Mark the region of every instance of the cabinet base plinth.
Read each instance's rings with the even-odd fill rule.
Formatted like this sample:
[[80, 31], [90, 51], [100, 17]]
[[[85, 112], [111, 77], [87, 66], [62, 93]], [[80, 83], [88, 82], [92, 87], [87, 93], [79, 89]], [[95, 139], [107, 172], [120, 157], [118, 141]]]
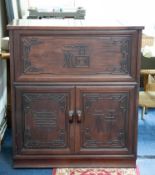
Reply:
[[103, 167], [110, 168], [135, 168], [136, 166], [136, 160], [130, 159], [96, 159], [98, 158], [93, 159], [89, 158], [90, 159], [76, 159], [73, 158], [69, 159], [15, 159], [14, 162], [14, 168], [75, 168], [89, 168], [87, 167], [94, 168], [92, 167], [97, 168]]

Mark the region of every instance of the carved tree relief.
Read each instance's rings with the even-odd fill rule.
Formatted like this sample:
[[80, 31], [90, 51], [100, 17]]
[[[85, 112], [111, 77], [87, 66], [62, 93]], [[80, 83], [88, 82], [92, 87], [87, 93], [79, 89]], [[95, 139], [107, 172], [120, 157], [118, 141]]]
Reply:
[[58, 94], [60, 93], [24, 93], [22, 97], [23, 101], [23, 105], [24, 127], [24, 147], [29, 148], [65, 148], [67, 143], [67, 137], [66, 132], [67, 128], [65, 121], [65, 115], [67, 108], [67, 98], [68, 94], [66, 93]]
[[126, 130], [125, 125], [128, 112], [128, 101], [129, 99], [128, 94], [122, 93], [107, 94], [99, 93], [94, 93], [90, 94], [88, 93], [84, 93], [82, 99], [83, 97], [83, 99], [84, 121], [81, 126], [82, 128], [81, 134], [82, 140], [82, 147], [85, 148], [104, 148], [125, 147], [125, 140], [126, 140], [125, 136]]

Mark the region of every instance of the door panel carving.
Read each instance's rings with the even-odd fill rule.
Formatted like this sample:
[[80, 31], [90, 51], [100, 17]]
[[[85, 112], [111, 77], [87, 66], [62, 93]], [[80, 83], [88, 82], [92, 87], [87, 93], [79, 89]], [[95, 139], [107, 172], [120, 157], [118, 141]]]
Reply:
[[73, 129], [70, 125], [69, 121], [68, 112], [74, 103], [74, 94], [73, 97], [73, 104], [70, 104], [72, 100], [71, 99], [73, 89], [63, 90], [59, 93], [59, 88], [53, 90], [53, 88], [48, 89], [41, 88], [33, 93], [33, 88], [20, 91], [17, 87], [17, 98], [21, 100], [22, 104], [21, 109], [23, 132], [22, 138], [23, 142], [23, 148], [28, 150], [29, 149], [38, 149], [69, 150], [71, 151], [73, 148], [72, 144], [70, 141], [70, 132], [74, 133]]
[[103, 87], [99, 89], [91, 87], [83, 87], [77, 88], [77, 94], [79, 97], [77, 101], [78, 108], [82, 110], [82, 118], [77, 130], [80, 132], [79, 140], [79, 146], [77, 146], [77, 151], [83, 152], [85, 153], [91, 151], [103, 152], [107, 149], [111, 151], [114, 150], [116, 151], [126, 149], [126, 151], [129, 149], [128, 140], [129, 139], [128, 134], [129, 111], [131, 107], [129, 101], [130, 89], [123, 88], [121, 89], [116, 86], [116, 88], [110, 88]]
[[[127, 106], [128, 102], [129, 99], [127, 94], [121, 93], [107, 94], [109, 93], [94, 93], [88, 94], [90, 93], [86, 93], [84, 94], [83, 95], [83, 102], [84, 118], [84, 122], [82, 125], [82, 147], [85, 148], [99, 148], [124, 147], [125, 145], [125, 126], [124, 126], [127, 115], [128, 110]], [[92, 124], [90, 127], [90, 123]]]
[[[68, 129], [67, 128], [65, 120], [66, 116], [65, 115], [68, 108], [67, 105], [68, 104], [67, 99], [68, 94], [62, 93], [64, 94], [54, 93], [24, 93], [22, 97], [23, 105], [23, 110], [24, 114], [23, 115], [25, 120], [24, 125], [25, 125], [24, 136], [24, 147], [29, 148], [65, 148], [67, 145], [67, 133], [64, 131]], [[55, 135], [51, 134], [51, 133], [55, 132]]]

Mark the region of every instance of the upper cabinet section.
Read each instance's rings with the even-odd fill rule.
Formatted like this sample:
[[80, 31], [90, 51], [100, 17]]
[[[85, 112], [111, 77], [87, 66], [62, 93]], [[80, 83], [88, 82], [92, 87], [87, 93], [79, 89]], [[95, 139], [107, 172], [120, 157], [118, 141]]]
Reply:
[[10, 32], [14, 49], [13, 58], [12, 56], [14, 67], [17, 70], [14, 76], [16, 81], [73, 81], [134, 81], [138, 81], [137, 72], [137, 68], [139, 63], [138, 59], [139, 59], [140, 36], [141, 30], [137, 29], [123, 29], [119, 30], [115, 27], [108, 28], [92, 27], [87, 28], [66, 28], [55, 30], [49, 28], [42, 30], [32, 28], [28, 30], [20, 29]]

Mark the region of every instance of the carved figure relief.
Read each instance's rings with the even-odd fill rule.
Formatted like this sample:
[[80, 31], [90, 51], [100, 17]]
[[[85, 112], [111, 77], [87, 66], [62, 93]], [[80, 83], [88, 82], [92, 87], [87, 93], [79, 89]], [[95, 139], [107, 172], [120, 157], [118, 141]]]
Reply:
[[76, 45], [66, 45], [64, 48], [64, 67], [72, 68], [81, 67], [79, 68], [85, 67], [89, 67], [89, 60], [90, 58], [88, 54], [88, 46], [87, 46], [83, 44], [78, 44]]

